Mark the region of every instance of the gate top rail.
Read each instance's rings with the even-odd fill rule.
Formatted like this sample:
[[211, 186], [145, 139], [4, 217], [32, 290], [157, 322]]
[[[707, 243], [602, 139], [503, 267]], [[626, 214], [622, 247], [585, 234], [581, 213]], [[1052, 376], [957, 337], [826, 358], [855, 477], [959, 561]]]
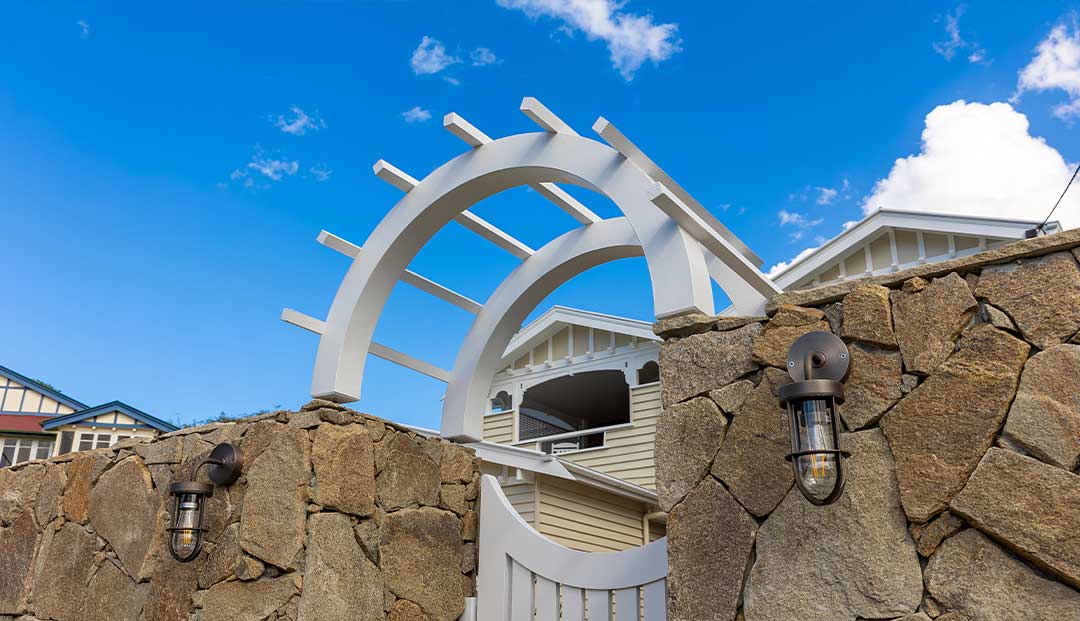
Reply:
[[[484, 572], [490, 579], [499, 567], [509, 567], [508, 557], [535, 574], [559, 584], [589, 590], [616, 590], [636, 587], [667, 578], [667, 539], [663, 538], [638, 548], [615, 552], [584, 552], [570, 549], [555, 542], [533, 529], [517, 512], [503, 493], [496, 477], [483, 474], [481, 485], [480, 571], [478, 589], [486, 582]], [[493, 586], [497, 589], [503, 580], [499, 579]]]

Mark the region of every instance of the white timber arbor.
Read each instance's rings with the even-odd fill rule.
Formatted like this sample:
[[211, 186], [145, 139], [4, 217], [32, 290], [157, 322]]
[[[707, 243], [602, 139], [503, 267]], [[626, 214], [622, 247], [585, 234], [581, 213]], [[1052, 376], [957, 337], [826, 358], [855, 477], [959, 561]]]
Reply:
[[[620, 258], [644, 255], [650, 277], [655, 317], [664, 318], [695, 312], [714, 313], [711, 279], [720, 286], [740, 314], [762, 314], [766, 300], [780, 291], [759, 269], [762, 260], [611, 123], [600, 117], [592, 128], [603, 142], [582, 136], [533, 97], [525, 97], [519, 109], [543, 131], [493, 139], [453, 112], [444, 118], [444, 127], [471, 148], [419, 180], [380, 159], [373, 167], [376, 176], [404, 192], [361, 247], [323, 230], [317, 241], [353, 259], [324, 322], [291, 309], [282, 311], [282, 320], [320, 335], [311, 390], [312, 396], [343, 403], [359, 400], [367, 354], [375, 355], [447, 383], [441, 428], [442, 437], [464, 441], [480, 441], [487, 393], [505, 349], [529, 313], [552, 291], [581, 272]], [[476, 315], [450, 371], [444, 370], [373, 341], [374, 330], [393, 287], [400, 280]], [[453, 220], [522, 261], [483, 303], [475, 301], [407, 269], [426, 242]], [[498, 193], [526, 184], [582, 224], [535, 250], [469, 211], [475, 203]], [[573, 184], [605, 195], [623, 216], [603, 220], [557, 184]]]

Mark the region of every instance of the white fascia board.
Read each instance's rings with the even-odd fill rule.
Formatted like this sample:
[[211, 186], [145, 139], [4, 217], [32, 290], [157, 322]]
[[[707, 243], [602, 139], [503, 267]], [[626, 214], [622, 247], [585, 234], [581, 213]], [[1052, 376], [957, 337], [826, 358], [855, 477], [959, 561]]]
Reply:
[[890, 228], [974, 237], [988, 237], [1008, 239], [1023, 239], [1025, 231], [1038, 225], [1040, 221], [1021, 220], [882, 209], [870, 214], [853, 227], [841, 233], [824, 244], [815, 252], [789, 267], [773, 279], [780, 287], [786, 288], [843, 257], [851, 250], [860, 247], [886, 229]]
[[593, 126], [593, 130], [613, 148], [645, 172], [649, 177], [665, 186], [705, 223], [731, 244], [756, 267], [760, 267], [764, 261], [677, 182], [609, 121], [603, 117], [599, 117]]
[[561, 458], [559, 460], [578, 482], [593, 487], [621, 496], [650, 504], [657, 504], [656, 492], [615, 477]]
[[577, 480], [561, 461], [553, 456], [538, 451], [516, 447], [485, 441], [462, 444], [466, 447], [474, 449], [476, 456], [486, 462], [520, 469], [532, 472], [569, 480]]
[[[519, 387], [526, 389], [549, 380], [566, 375], [601, 370], [616, 370], [625, 372], [628, 368], [636, 370], [649, 361], [659, 362], [659, 343], [649, 341], [635, 349], [619, 351], [612, 353], [600, 353], [587, 356], [578, 356], [569, 361], [565, 360], [557, 361], [548, 366], [536, 366], [514, 370], [512, 374], [497, 374], [491, 385], [490, 397], [500, 390], [511, 391]], [[508, 366], [513, 360], [509, 358], [504, 358], [503, 363]]]

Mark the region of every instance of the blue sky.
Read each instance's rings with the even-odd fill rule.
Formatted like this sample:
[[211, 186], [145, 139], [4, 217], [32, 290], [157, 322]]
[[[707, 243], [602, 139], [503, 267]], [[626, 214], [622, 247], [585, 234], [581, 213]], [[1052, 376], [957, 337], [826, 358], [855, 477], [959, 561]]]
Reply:
[[[908, 2], [884, 9], [876, 3], [710, 3], [637, 0], [618, 6], [604, 0], [484, 0], [450, 3], [325, 1], [189, 5], [7, 2], [0, 23], [0, 253], [7, 268], [0, 312], [0, 363], [51, 383], [88, 404], [116, 399], [179, 422], [306, 401], [317, 338], [278, 321], [282, 306], [324, 317], [348, 262], [313, 241], [322, 228], [360, 244], [400, 194], [370, 173], [379, 157], [420, 178], [466, 147], [441, 127], [441, 116], [454, 110], [494, 137], [537, 130], [517, 109], [522, 96], [535, 96], [585, 135], [600, 114], [612, 120], [773, 266], [834, 235], [874, 204], [1041, 218], [1064, 186], [1068, 162], [1080, 161], [1080, 53], [1075, 2]], [[448, 369], [471, 316], [403, 285], [395, 289], [376, 334], [379, 341]], [[453, 224], [422, 251], [412, 268], [473, 298], [484, 299], [517, 261]], [[438, 427], [442, 384], [372, 359], [359, 409], [405, 422]], [[651, 320], [644, 263], [632, 259], [587, 273], [552, 294], [552, 302]], [[576, 225], [570, 218], [527, 190], [485, 200], [474, 211], [535, 247]], [[612, 217], [617, 211], [601, 197], [574, 190], [595, 212]], [[1071, 197], [1058, 215], [1070, 220], [1080, 209]]]

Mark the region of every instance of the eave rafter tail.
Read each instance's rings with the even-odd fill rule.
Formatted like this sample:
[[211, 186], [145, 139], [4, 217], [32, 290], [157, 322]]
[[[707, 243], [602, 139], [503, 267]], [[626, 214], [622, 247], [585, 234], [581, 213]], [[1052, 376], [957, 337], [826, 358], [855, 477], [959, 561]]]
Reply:
[[[411, 270], [405, 270], [399, 280], [474, 314], [482, 308], [482, 304], [451, 289], [429, 279]], [[348, 257], [355, 259], [361, 254], [363, 248], [327, 231], [322, 230], [317, 239], [319, 243]]]
[[[582, 224], [590, 224], [594, 222], [598, 222], [601, 218], [586, 206], [553, 183], [545, 182], [528, 185], [540, 195], [554, 204], [569, 215]], [[444, 118], [444, 127], [471, 147], [476, 148], [493, 141], [490, 137], [456, 113], [449, 113]]]
[[[444, 382], [450, 382], [451, 373], [436, 366], [373, 341], [367, 353]], [[292, 325], [322, 336], [327, 328], [325, 322], [290, 308], [284, 308], [281, 314], [281, 320]]]
[[725, 240], [756, 267], [760, 267], [763, 263], [762, 259], [679, 184], [608, 120], [603, 117], [599, 117], [592, 128], [605, 142], [637, 166], [655, 181], [663, 185], [675, 196], [701, 221]]
[[[455, 216], [455, 220], [464, 227], [484, 238], [518, 258], [524, 260], [534, 252], [532, 248], [467, 210]], [[413, 177], [381, 159], [374, 164], [373, 169], [377, 177], [389, 183], [400, 190], [407, 193], [413, 190], [420, 182]]]

